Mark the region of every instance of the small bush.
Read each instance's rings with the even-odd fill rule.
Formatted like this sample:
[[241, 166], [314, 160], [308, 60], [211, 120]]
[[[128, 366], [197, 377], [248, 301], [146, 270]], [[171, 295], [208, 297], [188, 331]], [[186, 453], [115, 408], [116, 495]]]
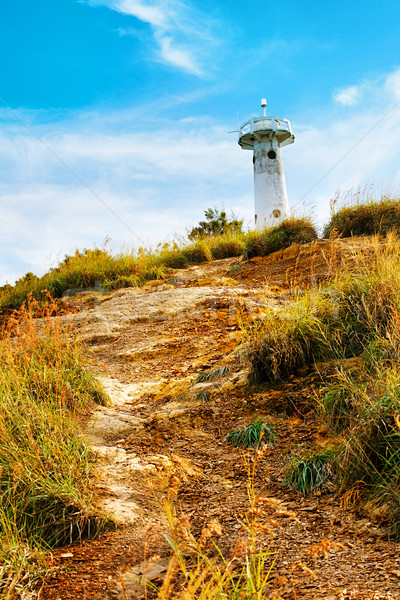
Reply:
[[273, 444], [277, 437], [276, 433], [261, 419], [256, 419], [255, 421], [241, 429], [229, 432], [226, 437], [226, 441], [236, 447], [253, 448], [258, 448], [266, 444]]
[[240, 255], [243, 251], [245, 234], [237, 232], [220, 234], [196, 238], [191, 242], [159, 244], [155, 250], [146, 250], [141, 248], [136, 252], [114, 255], [105, 249], [99, 249], [76, 251], [74, 255], [68, 256], [57, 266], [40, 278], [30, 273], [19, 279], [14, 286], [7, 284], [0, 288], [0, 307], [4, 309], [19, 307], [25, 302], [30, 294], [38, 301], [45, 302], [49, 292], [53, 298], [59, 298], [66, 294], [71, 295], [76, 292], [103, 289], [111, 290], [131, 286], [139, 286], [149, 280], [168, 278], [171, 269], [180, 269], [192, 264], [199, 264], [213, 259]]
[[215, 241], [211, 246], [211, 251], [213, 259], [222, 259], [232, 257], [237, 257], [241, 256], [244, 252], [245, 248], [245, 244], [243, 240], [238, 237], [234, 238], [230, 238], [226, 236], [222, 236], [221, 238], [215, 240]]
[[206, 221], [200, 221], [198, 226], [193, 228], [188, 235], [189, 240], [195, 240], [209, 236], [224, 235], [222, 234], [231, 233], [240, 234], [242, 230], [243, 221], [235, 219], [233, 216], [231, 220], [228, 219], [225, 211], [220, 211], [216, 208], [208, 208], [205, 212]]
[[384, 246], [376, 245], [372, 255], [367, 258], [360, 256], [358, 264], [349, 271], [344, 267], [329, 284], [322, 284], [317, 288], [307, 290], [290, 305], [278, 312], [267, 309], [262, 319], [245, 331], [245, 346], [255, 379], [259, 381], [273, 381], [284, 379], [305, 363], [322, 360], [338, 359], [364, 355], [366, 361], [368, 348], [372, 349], [378, 337], [381, 351], [399, 356], [400, 346], [396, 329], [400, 312], [400, 244], [397, 237], [389, 236]]
[[329, 426], [336, 434], [345, 428], [350, 428], [351, 417], [356, 415], [356, 411], [355, 407], [358, 401], [352, 396], [359, 395], [359, 389], [347, 384], [345, 380], [341, 379], [331, 384], [325, 389], [322, 401], [322, 412]]
[[384, 197], [380, 201], [370, 200], [359, 201], [352, 205], [348, 206], [344, 206], [332, 215], [329, 223], [325, 226], [323, 234], [326, 238], [330, 237], [333, 231], [337, 234], [343, 237], [360, 236], [365, 236], [377, 234], [386, 235], [389, 231], [400, 228], [400, 200]]
[[284, 484], [293, 489], [300, 492], [305, 495], [318, 491], [324, 488], [331, 490], [333, 486], [332, 482], [335, 471], [335, 460], [336, 454], [332, 451], [325, 451], [314, 454], [310, 454], [294, 459], [291, 466], [284, 479]]
[[294, 243], [304, 244], [315, 240], [318, 236], [310, 217], [296, 218], [292, 217], [283, 221], [278, 225], [266, 228], [261, 231], [255, 231], [250, 234], [246, 240], [244, 258], [249, 259], [258, 256], [266, 256], [276, 251], [287, 248]]

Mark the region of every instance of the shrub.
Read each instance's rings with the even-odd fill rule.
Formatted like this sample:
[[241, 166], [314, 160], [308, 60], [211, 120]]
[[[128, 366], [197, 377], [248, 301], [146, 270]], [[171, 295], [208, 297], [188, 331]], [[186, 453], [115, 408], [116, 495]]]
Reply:
[[395, 332], [400, 312], [400, 244], [396, 236], [389, 236], [384, 246], [376, 245], [372, 255], [366, 258], [361, 255], [358, 263], [350, 272], [344, 267], [331, 282], [306, 291], [287, 307], [278, 312], [267, 309], [260, 321], [245, 331], [245, 347], [256, 381], [274, 381], [285, 378], [302, 365], [313, 361], [345, 358], [359, 356], [368, 351], [369, 345], [379, 338], [381, 351], [387, 346], [390, 332], [391, 353], [396, 348], [397, 356], [399, 351], [398, 337]]
[[233, 233], [237, 234], [242, 232], [243, 221], [232, 218], [229, 222], [225, 211], [220, 211], [216, 208], [210, 208], [205, 211], [206, 221], [200, 221], [198, 226], [193, 228], [188, 235], [189, 240], [194, 240], [208, 236], [222, 235], [228, 233]]
[[46, 300], [49, 291], [53, 298], [59, 298], [68, 293], [97, 289], [116, 289], [121, 287], [138, 286], [151, 279], [163, 279], [169, 275], [170, 269], [184, 268], [191, 264], [197, 264], [220, 257], [236, 256], [242, 252], [244, 234], [230, 233], [196, 239], [190, 243], [174, 243], [159, 244], [154, 251], [141, 249], [136, 252], [114, 255], [104, 249], [78, 251], [72, 256], [68, 256], [57, 266], [40, 278], [30, 273], [21, 278], [12, 286], [7, 284], [0, 288], [0, 308], [16, 308], [26, 301], [29, 294], [42, 303]]
[[351, 409], [347, 422], [346, 438], [338, 456], [338, 472], [342, 491], [347, 498], [368, 501], [387, 521], [394, 532], [400, 534], [400, 421], [398, 416], [400, 409], [400, 377], [399, 364], [390, 368], [380, 366], [372, 373], [364, 371], [357, 377], [346, 375], [345, 385], [351, 392]]
[[371, 200], [358, 201], [354, 204], [348, 206], [344, 206], [332, 215], [329, 223], [325, 226], [323, 234], [326, 238], [331, 236], [333, 231], [343, 237], [360, 236], [364, 236], [378, 234], [385, 235], [390, 231], [394, 229], [398, 229], [400, 225], [400, 200], [386, 197], [384, 197], [379, 201]]
[[245, 247], [245, 243], [243, 239], [239, 236], [231, 237], [225, 235], [215, 239], [214, 243], [210, 245], [211, 252], [214, 259], [222, 259], [230, 257], [236, 257], [240, 256], [244, 253]]
[[310, 217], [296, 218], [292, 217], [283, 221], [278, 225], [266, 228], [261, 231], [254, 231], [247, 237], [244, 256], [247, 259], [257, 256], [266, 256], [276, 251], [287, 248], [294, 243], [304, 244], [315, 240], [318, 236]]

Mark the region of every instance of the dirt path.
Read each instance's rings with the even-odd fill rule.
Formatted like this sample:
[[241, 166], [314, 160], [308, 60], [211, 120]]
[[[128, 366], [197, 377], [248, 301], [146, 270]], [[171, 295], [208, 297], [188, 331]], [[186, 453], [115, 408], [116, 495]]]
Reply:
[[[235, 546], [248, 505], [247, 492], [248, 473], [244, 454], [222, 440], [229, 430], [249, 423], [257, 415], [267, 416], [279, 434], [277, 444], [265, 453], [256, 470], [255, 484], [262, 501], [265, 544], [278, 553], [271, 592], [266, 598], [359, 600], [400, 598], [400, 564], [399, 545], [388, 540], [386, 532], [362, 516], [341, 508], [331, 493], [305, 499], [281, 486], [283, 473], [298, 444], [325, 443], [328, 434], [318, 424], [311, 399], [313, 386], [319, 383], [313, 374], [258, 392], [249, 387], [247, 366], [238, 358], [237, 347], [242, 338], [237, 315], [257, 317], [265, 301], [263, 286], [267, 276], [275, 295], [269, 306], [274, 310], [287, 301], [289, 279], [308, 281], [325, 277], [333, 265], [326, 258], [327, 242], [316, 250], [292, 248], [278, 256], [241, 263], [238, 259], [227, 259], [176, 272], [169, 283], [149, 283], [140, 290], [124, 289], [99, 299], [92, 308], [78, 317], [114, 405], [96, 410], [88, 427], [98, 475], [97, 489], [101, 511], [113, 514], [119, 528], [92, 541], [55, 551], [51, 562], [64, 567], [41, 590], [40, 600], [73, 599], [130, 599], [144, 597], [140, 579], [144, 557], [155, 556], [147, 576], [157, 583], [166, 571], [169, 550], [163, 536], [168, 530], [161, 498], [174, 488], [178, 503], [189, 517], [193, 532], [198, 534], [209, 520], [216, 517], [224, 529], [219, 544], [227, 554]], [[195, 382], [199, 373], [213, 373], [216, 378]]]

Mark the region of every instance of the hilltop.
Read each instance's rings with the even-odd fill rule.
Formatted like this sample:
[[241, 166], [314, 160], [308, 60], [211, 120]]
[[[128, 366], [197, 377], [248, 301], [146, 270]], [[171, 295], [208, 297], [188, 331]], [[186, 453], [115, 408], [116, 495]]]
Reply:
[[296, 369], [288, 379], [262, 385], [251, 384], [251, 366], [243, 358], [243, 327], [262, 319], [265, 310], [279, 311], [294, 301], [297, 292], [333, 276], [343, 262], [350, 263], [359, 252], [368, 253], [374, 245], [373, 239], [352, 238], [340, 240], [321, 240], [302, 245], [296, 244], [272, 254], [243, 261], [240, 257], [217, 260], [173, 271], [165, 281], [151, 281], [140, 288], [129, 288], [106, 293], [83, 293], [71, 299], [79, 311], [73, 319], [82, 332], [94, 358], [93, 366], [111, 399], [111, 405], [97, 408], [86, 426], [96, 467], [97, 508], [104, 514], [112, 513], [119, 527], [95, 539], [53, 551], [50, 565], [61, 567], [42, 589], [41, 600], [77, 598], [130, 598], [146, 597], [140, 580], [145, 569], [147, 578], [158, 585], [166, 575], [171, 550], [164, 536], [170, 530], [162, 499], [168, 497], [197, 540], [208, 523], [219, 523], [216, 541], [226, 557], [231, 555], [243, 533], [249, 507], [248, 486], [255, 451], [232, 447], [224, 438], [230, 431], [240, 429], [262, 416], [279, 436], [272, 446], [265, 446], [254, 470], [254, 485], [261, 526], [257, 534], [266, 548], [275, 553], [270, 585], [260, 598], [382, 599], [399, 598], [400, 568], [396, 542], [388, 540], [388, 528], [372, 512], [341, 502], [334, 485], [305, 496], [281, 484], [292, 459], [303, 448], [331, 449], [336, 436], [319, 416], [315, 403], [321, 386], [332, 376], [333, 363], [319, 363]]

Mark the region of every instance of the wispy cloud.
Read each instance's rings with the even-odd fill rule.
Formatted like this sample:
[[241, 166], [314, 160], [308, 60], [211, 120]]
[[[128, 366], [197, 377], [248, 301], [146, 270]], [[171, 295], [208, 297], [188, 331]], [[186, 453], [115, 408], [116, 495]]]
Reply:
[[357, 86], [353, 85], [337, 91], [335, 92], [333, 97], [335, 101], [341, 104], [346, 106], [350, 106], [358, 104], [362, 94], [363, 86]]
[[[211, 50], [220, 44], [216, 31], [217, 23], [211, 15], [202, 13], [186, 0], [87, 0], [91, 6], [107, 6], [112, 10], [133, 17], [150, 26], [157, 49], [155, 58], [159, 61], [194, 75], [202, 77], [209, 73], [204, 66], [205, 61]], [[119, 28], [120, 35], [130, 35], [130, 27]]]

